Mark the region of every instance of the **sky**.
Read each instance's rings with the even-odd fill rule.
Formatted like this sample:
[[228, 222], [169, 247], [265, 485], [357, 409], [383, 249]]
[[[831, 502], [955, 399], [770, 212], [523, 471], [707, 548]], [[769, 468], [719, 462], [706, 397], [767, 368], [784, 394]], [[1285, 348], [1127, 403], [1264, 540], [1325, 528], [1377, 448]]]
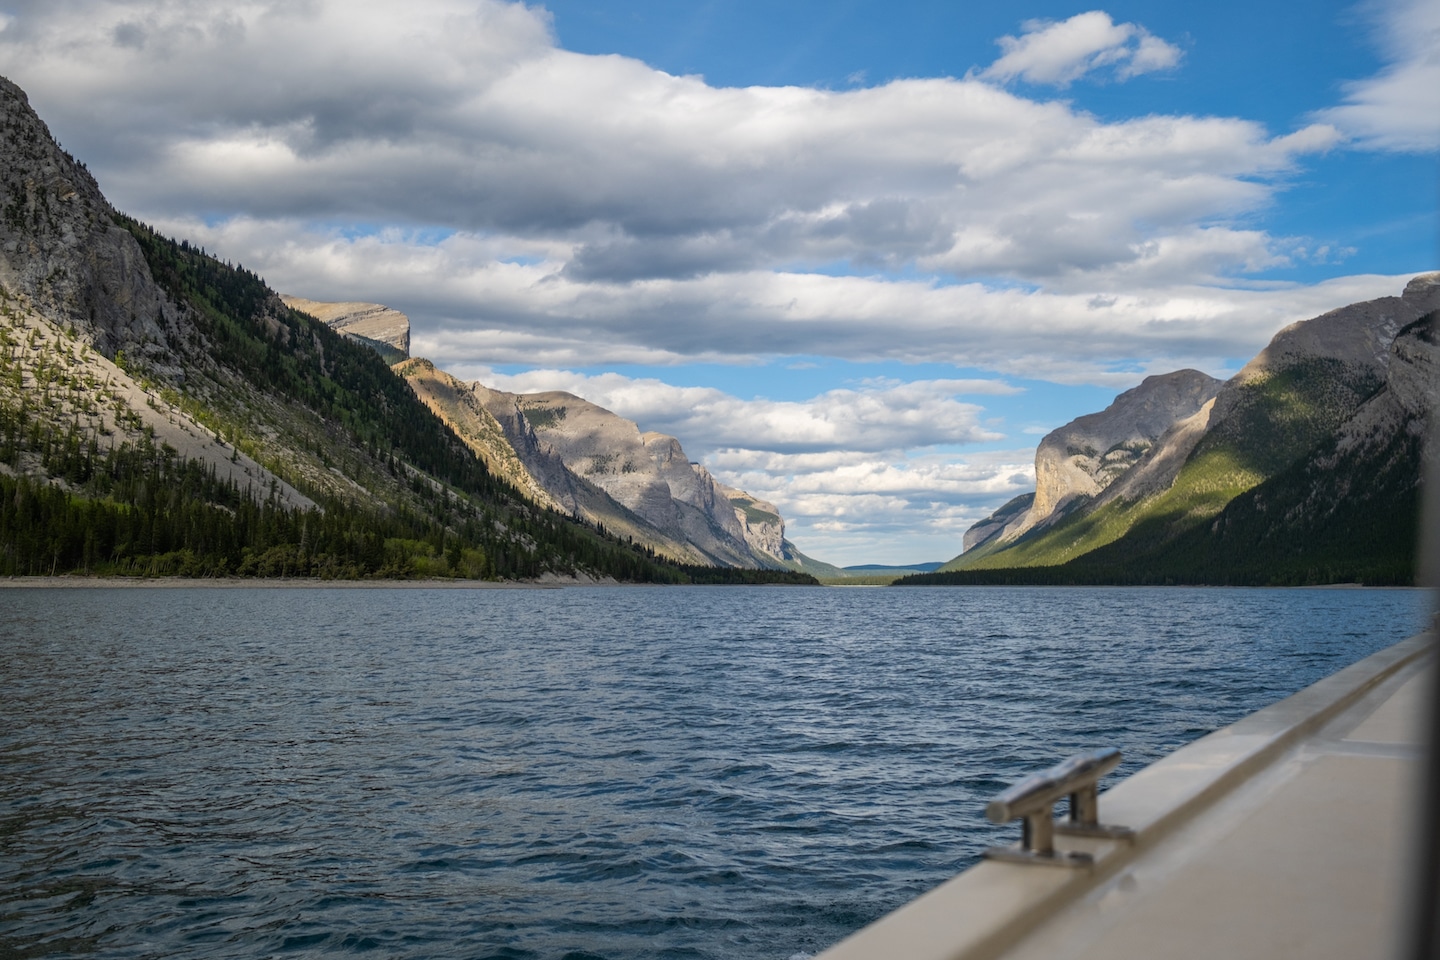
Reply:
[[1284, 325], [1357, 300], [1398, 294], [1409, 276], [1439, 267], [1440, 0], [1218, 0], [1209, 4], [1012, 2], [554, 0], [542, 6], [487, 0], [0, 0], [0, 73], [21, 85], [58, 140], [87, 165], [117, 208], [260, 273], [276, 290], [313, 299], [379, 301], [411, 316], [412, 350], [459, 376], [511, 391], [567, 390], [674, 437], [719, 478], [778, 505], [800, 550], [835, 564], [927, 562], [957, 555], [965, 529], [1034, 483], [1033, 447], [1046, 432], [1105, 405], [1148, 375], [1189, 367], [1228, 377]]

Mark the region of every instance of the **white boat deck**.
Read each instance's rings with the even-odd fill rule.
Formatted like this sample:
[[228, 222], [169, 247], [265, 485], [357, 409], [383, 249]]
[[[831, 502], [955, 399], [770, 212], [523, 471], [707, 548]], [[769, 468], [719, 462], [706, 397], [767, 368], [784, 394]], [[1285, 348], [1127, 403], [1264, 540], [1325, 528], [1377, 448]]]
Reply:
[[1304, 958], [1308, 960], [1397, 956], [1408, 871], [1406, 837], [1413, 834], [1415, 779], [1421, 775], [1421, 735], [1435, 668], [1427, 637], [1417, 637], [1387, 649], [1287, 699], [1182, 749], [1124, 781], [1100, 797], [1100, 820], [1136, 829], [1133, 842], [1056, 837], [1056, 848], [1092, 851], [1096, 863], [1088, 869], [985, 861], [826, 951], [816, 960], [981, 960], [1074, 960]]

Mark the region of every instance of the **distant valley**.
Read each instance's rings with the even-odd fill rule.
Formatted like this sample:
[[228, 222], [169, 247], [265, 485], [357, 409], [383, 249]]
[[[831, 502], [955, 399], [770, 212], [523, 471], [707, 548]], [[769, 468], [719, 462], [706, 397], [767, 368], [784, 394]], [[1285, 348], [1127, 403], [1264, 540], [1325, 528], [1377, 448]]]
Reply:
[[1035, 454], [1036, 488], [973, 526], [949, 562], [839, 567], [805, 556], [790, 542], [778, 506], [722, 482], [687, 454], [680, 438], [654, 432], [571, 393], [514, 394], [459, 379], [410, 352], [410, 321], [390, 305], [282, 297], [249, 272], [114, 211], [82, 164], [58, 147], [18, 86], [0, 81], [0, 575], [81, 573], [131, 576], [538, 579], [665, 582], [1024, 583], [1408, 584], [1414, 581], [1419, 481], [1436, 389], [1436, 328], [1440, 274], [1416, 276], [1399, 296], [1358, 303], [1289, 327], [1226, 382], [1190, 369], [1148, 378], [1102, 411], [1077, 418], [1043, 438]]

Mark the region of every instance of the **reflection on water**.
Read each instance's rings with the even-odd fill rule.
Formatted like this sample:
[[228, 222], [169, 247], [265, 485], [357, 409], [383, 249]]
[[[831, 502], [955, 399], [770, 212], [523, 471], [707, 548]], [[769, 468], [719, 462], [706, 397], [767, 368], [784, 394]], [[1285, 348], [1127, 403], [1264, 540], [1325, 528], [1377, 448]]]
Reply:
[[0, 606], [0, 956], [233, 957], [367, 952], [386, 957], [783, 958], [816, 951], [966, 867], [1001, 832], [982, 819], [983, 801], [1009, 781], [1074, 749], [1115, 744], [1128, 752], [1120, 775], [1418, 630], [1426, 601], [1420, 592], [1348, 590], [631, 588], [548, 591], [296, 590], [3, 590]]

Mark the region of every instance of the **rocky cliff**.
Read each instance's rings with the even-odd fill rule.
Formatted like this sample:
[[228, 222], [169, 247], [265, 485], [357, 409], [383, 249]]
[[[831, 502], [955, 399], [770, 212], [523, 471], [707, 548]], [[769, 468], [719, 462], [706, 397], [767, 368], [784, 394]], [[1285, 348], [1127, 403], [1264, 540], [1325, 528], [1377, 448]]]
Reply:
[[[471, 388], [506, 431], [522, 460], [535, 464], [531, 474], [559, 500], [570, 496], [577, 512], [584, 516], [585, 508], [573, 494], [577, 480], [597, 489], [660, 536], [667, 553], [697, 551], [711, 562], [742, 567], [783, 566], [778, 556], [750, 544], [742, 511], [702, 465], [691, 462], [677, 439], [660, 433], [642, 433], [635, 423], [571, 394], [558, 392], [518, 395], [495, 391], [476, 383]], [[757, 532], [756, 543], [767, 543], [771, 535]], [[555, 457], [570, 476], [554, 469]]]
[[798, 570], [816, 566], [784, 539], [784, 520], [775, 506], [717, 481], [703, 465], [691, 461], [676, 437], [641, 430], [633, 422], [569, 393], [514, 394], [492, 389], [479, 382], [462, 383], [420, 358], [395, 365], [423, 401], [452, 427], [491, 468], [543, 506], [552, 507], [682, 563]]
[[964, 543], [965, 551], [986, 545], [1012, 542], [1033, 529], [1043, 527], [1092, 500], [1145, 457], [1165, 435], [1205, 406], [1218, 392], [1222, 382], [1196, 370], [1185, 370], [1146, 378], [1140, 385], [1123, 393], [1103, 411], [1078, 418], [1044, 436], [1035, 454], [1036, 490], [1025, 503], [1018, 497], [966, 532]]
[[[1400, 555], [1413, 539], [1414, 492], [1419, 479], [1419, 452], [1426, 414], [1436, 401], [1432, 316], [1440, 305], [1440, 273], [1411, 279], [1400, 296], [1353, 304], [1283, 329], [1249, 364], [1222, 386], [1189, 394], [1196, 401], [1213, 392], [1193, 413], [1175, 423], [1121, 473], [1075, 509], [1002, 542], [996, 532], [1016, 529], [1014, 501], [974, 528], [965, 553], [946, 566], [950, 569], [1040, 567], [1091, 571], [1084, 576], [1131, 576], [1144, 563], [1214, 583], [1246, 567], [1239, 544], [1256, 557], [1270, 557], [1273, 573], [1254, 572], [1251, 582], [1266, 582], [1263, 576], [1312, 576], [1293, 572], [1290, 548], [1325, 560], [1313, 570], [1338, 570], [1334, 556], [1368, 557], [1365, 576], [1402, 580]], [[1387, 542], [1376, 541], [1375, 530], [1391, 531]]]
[[288, 306], [316, 318], [340, 334], [369, 345], [381, 345], [393, 349], [398, 355], [393, 360], [409, 358], [410, 324], [408, 316], [395, 309], [379, 304], [359, 302], [321, 302], [282, 294], [281, 300]]

